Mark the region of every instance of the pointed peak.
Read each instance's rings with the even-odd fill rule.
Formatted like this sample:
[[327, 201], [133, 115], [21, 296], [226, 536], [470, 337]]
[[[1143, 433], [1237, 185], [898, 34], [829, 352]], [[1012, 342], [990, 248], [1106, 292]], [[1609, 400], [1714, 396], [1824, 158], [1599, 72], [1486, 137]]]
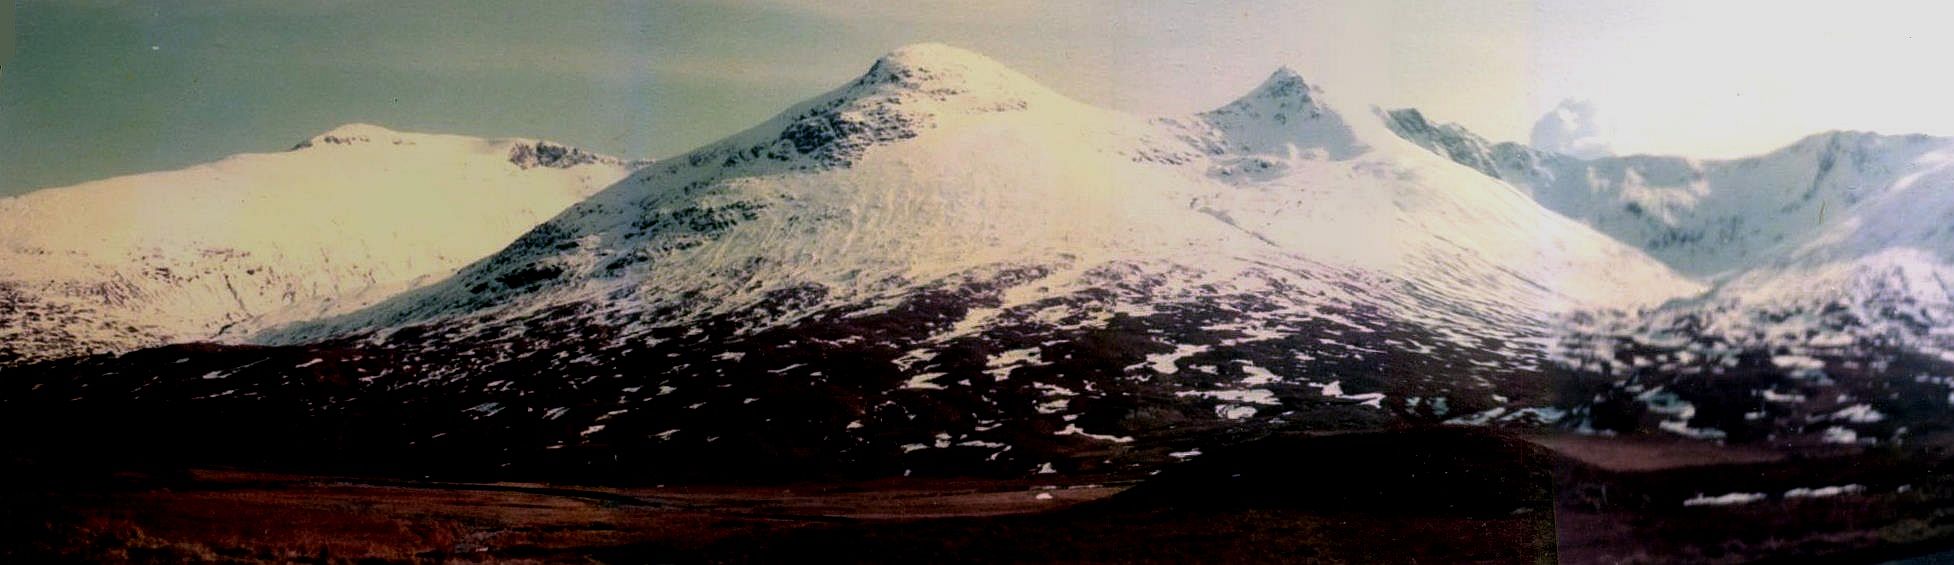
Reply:
[[1287, 66], [1281, 66], [1271, 73], [1262, 83], [1229, 104], [1205, 114], [1259, 113], [1264, 110], [1271, 111], [1291, 110], [1313, 113], [1312, 109], [1320, 111], [1316, 98], [1323, 92], [1318, 87], [1308, 84], [1299, 73]]
[[856, 84], [866, 86], [887, 84], [917, 90], [1026, 92], [1043, 89], [1035, 81], [995, 60], [973, 51], [937, 43], [924, 43], [904, 46], [879, 58]]
[[[1028, 77], [976, 52], [937, 43], [907, 45], [878, 58], [865, 74], [844, 86], [786, 110], [755, 134], [792, 145], [790, 152], [813, 156], [825, 166], [848, 164], [870, 146], [915, 137], [944, 116], [963, 116], [1022, 111], [1066, 100]], [[760, 156], [749, 147], [741, 147], [746, 156], [720, 154], [733, 149], [722, 147], [686, 158], [694, 164], [716, 161], [735, 163]], [[742, 139], [726, 141], [739, 146], [754, 141]]]
[[878, 59], [878, 64], [886, 64], [898, 66], [909, 66], [956, 65], [970, 67], [996, 66], [1001, 68], [1001, 63], [973, 51], [940, 43], [919, 43], [902, 46], [896, 49]]
[[1281, 66], [1271, 73], [1269, 77], [1247, 95], [1244, 99], [1287, 99], [1299, 96], [1305, 100], [1309, 98], [1310, 93], [1318, 90], [1308, 84], [1298, 72], [1287, 66]]
[[1300, 84], [1304, 82], [1302, 75], [1292, 67], [1285, 65], [1281, 65], [1276, 68], [1265, 81], [1264, 85], [1277, 84]]
[[1253, 90], [1223, 107], [1199, 114], [1199, 119], [1222, 130], [1241, 152], [1275, 152], [1284, 147], [1316, 148], [1325, 150], [1331, 158], [1340, 159], [1359, 154], [1369, 149], [1342, 115], [1321, 99], [1322, 91], [1304, 81], [1300, 74], [1286, 66], [1279, 68]]

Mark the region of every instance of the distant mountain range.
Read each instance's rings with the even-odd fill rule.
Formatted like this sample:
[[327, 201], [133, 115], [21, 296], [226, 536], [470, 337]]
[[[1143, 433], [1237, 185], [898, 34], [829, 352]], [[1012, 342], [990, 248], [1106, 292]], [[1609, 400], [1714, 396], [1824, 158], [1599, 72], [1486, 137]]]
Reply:
[[[1586, 160], [1488, 140], [1409, 110], [1385, 111], [1340, 100], [1285, 68], [1235, 102], [1194, 116], [1140, 117], [1074, 102], [983, 56], [938, 44], [893, 51], [852, 82], [694, 152], [642, 166], [549, 144], [400, 134], [366, 126], [334, 131], [291, 153], [43, 192], [0, 202], [0, 213], [47, 228], [0, 227], [0, 280], [21, 359], [0, 382], [0, 403], [17, 418], [94, 422], [110, 411], [162, 423], [143, 440], [230, 454], [240, 445], [290, 444], [288, 456], [428, 468], [576, 473], [1036, 473], [1151, 464], [1210, 441], [1283, 429], [1357, 429], [1404, 421], [1562, 426], [1594, 433], [1651, 433], [1805, 446], [1888, 441], [1945, 423], [1954, 370], [1947, 275], [1954, 250], [1954, 194], [1945, 170], [1954, 140], [1833, 132], [1758, 158], [1724, 161], [1638, 156]], [[143, 349], [166, 341], [232, 343]]]
[[1509, 143], [1492, 143], [1456, 125], [1434, 125], [1414, 109], [1388, 112], [1392, 130], [1434, 152], [1523, 190], [1543, 205], [1644, 251], [1683, 274], [1713, 287], [1702, 295], [1682, 298], [1656, 311], [1613, 321], [1605, 331], [1634, 333], [1656, 341], [1708, 334], [1751, 347], [1788, 351], [1808, 346], [1896, 348], [1944, 360], [1954, 360], [1954, 167], [1954, 139], [1916, 135], [1892, 136], [1861, 132], [1823, 132], [1762, 156], [1728, 161], [1655, 156], [1606, 157], [1583, 160]]

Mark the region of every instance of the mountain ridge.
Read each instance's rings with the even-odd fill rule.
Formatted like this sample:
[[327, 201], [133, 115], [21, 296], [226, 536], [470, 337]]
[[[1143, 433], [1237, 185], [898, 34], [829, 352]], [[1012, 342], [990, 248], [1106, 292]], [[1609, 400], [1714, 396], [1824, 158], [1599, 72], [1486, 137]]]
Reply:
[[[751, 473], [784, 465], [847, 473], [1030, 474], [1152, 466], [1214, 438], [1375, 428], [1402, 423], [1557, 427], [1593, 434], [1654, 434], [1803, 446], [1892, 441], [1936, 413], [1880, 395], [1939, 390], [1939, 381], [1891, 379], [1887, 371], [1954, 368], [1925, 350], [1896, 350], [1866, 332], [1840, 334], [1835, 322], [1893, 310], [1885, 305], [1712, 315], [1673, 306], [1702, 296], [1708, 286], [1670, 266], [1724, 258], [1725, 248], [1653, 230], [1692, 216], [1697, 178], [1737, 174], [1683, 159], [1636, 158], [1583, 162], [1511, 148], [1504, 152], [1419, 116], [1352, 104], [1281, 69], [1243, 96], [1210, 112], [1149, 118], [1079, 104], [975, 53], [929, 45], [881, 57], [860, 76], [741, 132], [626, 175], [445, 278], [366, 306], [254, 333], [255, 346], [159, 349], [33, 364], [10, 399], [84, 398], [51, 418], [80, 418], [128, 394], [187, 401], [139, 405], [148, 421], [175, 421], [199, 442], [262, 444], [256, 432], [224, 429], [224, 414], [244, 414], [299, 431], [288, 444], [337, 457], [480, 469], [512, 467], [645, 476], [676, 472]], [[1884, 162], [1818, 146], [1761, 173], [1794, 217], [1850, 195], [1834, 189], [1880, 175]], [[1614, 192], [1643, 198], [1640, 213], [1565, 189], [1587, 178]], [[1828, 222], [1851, 241], [1878, 241], [1882, 227]], [[1924, 277], [1905, 271], [1868, 282], [1911, 292]], [[1617, 212], [1617, 224], [1559, 211], [1573, 203]], [[1759, 243], [1809, 227], [1787, 222], [1741, 237]], [[1918, 315], [1880, 317], [1916, 329]], [[1830, 414], [1893, 414], [1838, 422]], [[1904, 269], [1909, 254], [1880, 259]], [[1725, 328], [1740, 318], [1768, 325]]]
[[[1536, 199], [1627, 244], [1637, 246], [1712, 287], [1701, 295], [1681, 298], [1632, 316], [1597, 316], [1571, 328], [1566, 365], [1607, 370], [1628, 357], [1630, 378], [1616, 385], [1617, 403], [1684, 416], [1661, 424], [1665, 430], [1693, 437], [1724, 437], [1725, 430], [1750, 429], [1753, 421], [1775, 421], [1783, 407], [1903, 412], [1919, 409], [1885, 396], [1854, 406], [1828, 406], [1821, 391], [1841, 403], [1860, 394], [1884, 395], [1899, 382], [1933, 383], [1954, 359], [1954, 249], [1954, 170], [1954, 139], [1851, 131], [1820, 132], [1763, 155], [1724, 160], [1638, 155], [1580, 160], [1511, 143], [1492, 144], [1457, 125], [1433, 126], [1413, 109], [1391, 112], [1394, 130], [1428, 150], [1526, 191]], [[1725, 377], [1735, 365], [1690, 367], [1692, 362], [1734, 350], [1767, 351], [1772, 368], [1790, 375], [1789, 382]], [[1907, 428], [1829, 426], [1818, 442], [1862, 444], [1901, 440]], [[1697, 406], [1728, 405], [1731, 391], [1715, 392], [1719, 397], [1681, 396], [1664, 388], [1702, 392], [1715, 386], [1739, 389], [1735, 394], [1767, 400], [1707, 418], [1698, 415]], [[1787, 437], [1812, 433], [1809, 422], [1778, 432]]]
[[[1349, 160], [1373, 151], [1342, 113], [1322, 104], [1322, 91], [1307, 84], [1292, 70], [1283, 67], [1238, 100], [1192, 117], [1146, 119], [1090, 108], [1055, 93], [981, 55], [939, 44], [902, 48], [876, 61], [864, 75], [840, 88], [797, 105], [758, 126], [710, 144], [597, 195], [529, 235], [552, 238], [560, 243], [537, 242], [532, 248], [585, 247], [565, 240], [600, 234], [599, 239], [633, 240], [649, 236], [643, 228], [621, 228], [646, 221], [635, 212], [674, 193], [692, 193], [728, 177], [776, 178], [777, 174], [853, 166], [872, 148], [913, 143], [935, 130], [975, 122], [1009, 122], [1008, 114], [1031, 112], [1071, 130], [1039, 124], [1012, 125], [1040, 139], [1068, 138], [1062, 143], [1022, 140], [1057, 153], [1059, 145], [1086, 145], [1095, 153], [1123, 153], [1137, 163], [1173, 166], [1205, 159], [1219, 164], [1198, 175], [1233, 183], [1238, 169], [1248, 183], [1285, 161]], [[766, 196], [688, 207], [715, 229], [757, 219]], [[644, 257], [626, 248], [575, 260], [585, 271], [604, 261], [607, 270]], [[470, 289], [492, 289], [500, 281], [542, 282], [517, 273], [467, 275]], [[567, 257], [534, 267], [533, 273], [564, 273]], [[1241, 230], [1269, 244], [1269, 236], [1222, 217], [1227, 231]], [[1049, 201], [1101, 197], [1070, 190], [1048, 194]], [[678, 190], [641, 188], [662, 174]], [[1073, 186], [1090, 186], [1099, 191], [1113, 190], [1101, 179], [1084, 178]], [[1396, 143], [1382, 127], [1366, 126], [1371, 138]], [[1099, 237], [1086, 231], [1063, 236], [1074, 241]], [[1163, 182], [1135, 178], [1125, 181], [1139, 187]], [[1043, 186], [1049, 181], [1011, 181], [1022, 187]], [[1132, 205], [1105, 203], [1098, 207], [1117, 211]], [[472, 301], [455, 291], [448, 304]], [[524, 261], [516, 253], [489, 262]], [[1045, 208], [1026, 208], [1032, 217], [1050, 212]], [[389, 326], [414, 317], [410, 315], [377, 325]], [[1158, 215], [1182, 214], [1168, 209], [1144, 213]], [[972, 210], [957, 217], [998, 212]], [[1365, 259], [1343, 252], [1342, 260]], [[571, 215], [587, 227], [573, 227]], [[1527, 206], [1510, 200], [1499, 205]], [[1316, 252], [1335, 251], [1318, 245]], [[1102, 158], [1079, 156], [1083, 162]], [[1393, 261], [1394, 253], [1378, 256]], [[1026, 161], [1051, 159], [1027, 156]]]
[[356, 307], [442, 275], [555, 211], [579, 199], [637, 164], [544, 141], [404, 133], [366, 124], [349, 124], [315, 136], [288, 152], [237, 155], [180, 170], [145, 173], [44, 190], [0, 200], [0, 285], [6, 286], [5, 331], [9, 343], [0, 357], [23, 359], [134, 348], [184, 340], [237, 339], [246, 326]]

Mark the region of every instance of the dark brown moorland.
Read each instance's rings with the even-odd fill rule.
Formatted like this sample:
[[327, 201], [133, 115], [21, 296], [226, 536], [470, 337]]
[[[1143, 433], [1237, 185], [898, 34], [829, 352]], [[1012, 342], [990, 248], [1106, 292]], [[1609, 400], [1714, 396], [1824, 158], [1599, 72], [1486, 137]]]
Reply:
[[[1766, 560], [1877, 561], [1945, 549], [1954, 521], [1947, 461], [1935, 447], [1763, 461], [1751, 452], [1704, 450], [1702, 444], [1637, 441], [1600, 442], [1563, 436], [1523, 437], [1473, 428], [1429, 428], [1370, 433], [1274, 436], [1214, 451], [1151, 475], [1008, 480], [902, 479], [840, 483], [651, 486], [623, 488], [512, 483], [465, 483], [218, 469], [118, 471], [70, 468], [19, 460], [7, 492], [0, 562], [289, 562], [312, 563], [477, 562], [607, 563], [918, 562], [1358, 562], [1451, 563], [1474, 562], [1732, 562]], [[1769, 492], [1766, 500], [1725, 506], [1684, 506], [1688, 498], [1730, 492]], [[1823, 498], [1784, 498], [1789, 489], [1860, 484], [1855, 493]], [[1667, 465], [1611, 465], [1610, 460], [1654, 460]]]

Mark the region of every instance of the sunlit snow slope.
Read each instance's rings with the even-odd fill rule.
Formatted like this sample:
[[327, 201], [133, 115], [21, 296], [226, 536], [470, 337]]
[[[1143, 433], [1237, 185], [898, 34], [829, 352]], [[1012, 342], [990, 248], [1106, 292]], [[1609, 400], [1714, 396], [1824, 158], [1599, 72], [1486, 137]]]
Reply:
[[1731, 333], [1762, 333], [1759, 338], [1782, 339], [1781, 331], [1802, 339], [1806, 330], [1825, 330], [1815, 315], [1827, 310], [1851, 315], [1859, 334], [1927, 334], [1954, 321], [1954, 170], [1954, 139], [1915, 135], [1891, 136], [1860, 132], [1823, 132], [1761, 156], [1729, 160], [1704, 160], [1658, 156], [1607, 157], [1583, 160], [1508, 143], [1493, 144], [1455, 125], [1433, 125], [1413, 109], [1391, 112], [1392, 127], [1407, 138], [1531, 194], [1539, 202], [1651, 254], [1682, 272], [1715, 285], [1703, 298], [1673, 305], [1657, 321], [1676, 316], [1709, 317], [1710, 329]]
[[[0, 412], [25, 422], [153, 421], [138, 442], [254, 455], [279, 445], [295, 456], [424, 470], [552, 472], [634, 478], [678, 474], [983, 472], [1022, 475], [1159, 464], [1202, 446], [1279, 430], [1365, 429], [1405, 422], [1556, 426], [1599, 434], [1651, 434], [1786, 446], [1874, 445], [1954, 427], [1954, 335], [1947, 280], [1954, 280], [1954, 140], [1830, 132], [1756, 158], [1714, 161], [1642, 156], [1580, 159], [1487, 140], [1407, 110], [1388, 112], [1343, 100], [1284, 68], [1236, 101], [1193, 116], [1139, 117], [1077, 103], [979, 54], [920, 44], [881, 57], [859, 78], [741, 133], [626, 175], [618, 163], [539, 147], [403, 135], [404, 142], [320, 143], [288, 155], [243, 157], [210, 167], [219, 172], [260, 161], [315, 163], [300, 179], [338, 179], [278, 213], [244, 214], [254, 182], [217, 183], [205, 200], [147, 198], [146, 187], [67, 189], [124, 207], [120, 222], [220, 216], [237, 222], [156, 226], [139, 239], [82, 245], [97, 262], [61, 261], [46, 253], [122, 232], [40, 211], [38, 228], [6, 231], [13, 279], [47, 271], [28, 295], [41, 329], [54, 305], [155, 301], [111, 321], [180, 324], [177, 334], [133, 334], [150, 341], [248, 333], [259, 346], [181, 346], [20, 366], [0, 381]], [[525, 191], [536, 178], [556, 204], [516, 213], [484, 190]], [[403, 206], [402, 172], [442, 178]], [[489, 237], [461, 213], [511, 218]], [[428, 238], [424, 248], [393, 245], [393, 229]], [[367, 188], [383, 205], [339, 199]], [[384, 162], [391, 170], [366, 172], [346, 162]], [[206, 243], [242, 240], [268, 232], [277, 243]], [[82, 329], [99, 318], [66, 313]], [[168, 174], [203, 180], [209, 169]]]
[[818, 288], [819, 299], [754, 320], [759, 325], [781, 324], [821, 307], [885, 299], [951, 278], [1008, 267], [1034, 267], [1048, 272], [1013, 292], [1014, 304], [1090, 287], [1086, 274], [1117, 264], [1148, 273], [1179, 273], [1188, 285], [1237, 284], [1248, 270], [1310, 270], [1317, 263], [1381, 278], [1405, 316], [1473, 323], [1523, 320], [1572, 308], [1644, 304], [1691, 293], [1698, 288], [1645, 255], [1545, 209], [1517, 190], [1399, 140], [1372, 109], [1341, 103], [1284, 68], [1237, 102], [1194, 116], [1147, 119], [1082, 105], [980, 55], [939, 45], [919, 45], [892, 53], [855, 81], [742, 133], [637, 174], [535, 229], [507, 249], [447, 281], [327, 324], [306, 325], [268, 337], [278, 342], [463, 316], [494, 318], [566, 303], [589, 303], [597, 311], [659, 314], [624, 317], [634, 324], [661, 325], [748, 308], [783, 290]]
[[541, 221], [624, 176], [630, 163], [546, 142], [403, 133], [368, 125], [348, 125], [305, 141], [287, 153], [240, 155], [182, 170], [127, 176], [0, 199], [0, 363], [101, 351], [117, 351], [172, 342], [235, 339], [262, 325], [348, 311], [446, 276], [465, 263], [494, 252]]
[[[32, 417], [86, 418], [100, 410], [172, 423], [157, 434], [223, 449], [277, 443], [306, 454], [419, 468], [509, 469], [645, 477], [665, 474], [982, 472], [1014, 475], [1155, 464], [1199, 444], [1280, 429], [1367, 429], [1402, 421], [1535, 424], [1560, 422], [1590, 396], [1560, 396], [1549, 360], [1566, 321], [1699, 295], [1705, 289], [1645, 252], [1544, 207], [1526, 192], [1398, 137], [1382, 111], [1343, 100], [1284, 68], [1237, 100], [1192, 116], [1140, 117], [1077, 103], [983, 56], [941, 45], [916, 45], [879, 58], [862, 76], [741, 133], [634, 172], [446, 279], [351, 312], [271, 329], [252, 338], [274, 347], [156, 348], [117, 358], [77, 358], [29, 366], [11, 389], [0, 381], [0, 403]], [[275, 423], [269, 431], [236, 428], [238, 419]]]
[[1954, 402], [1947, 371], [1954, 370], [1954, 167], [1954, 138], [1850, 132], [1821, 133], [1760, 156], [1726, 161], [1656, 156], [1603, 157], [1587, 161], [1511, 143], [1493, 144], [1455, 125], [1434, 125], [1413, 109], [1389, 112], [1392, 128], [1409, 140], [1523, 190], [1545, 205], [1602, 231], [1712, 285], [1706, 294], [1630, 315], [1596, 315], [1566, 329], [1549, 358], [1574, 372], [1602, 374], [1589, 406], [1574, 408], [1568, 425], [1623, 433], [1646, 427], [1695, 438], [1802, 443], [1868, 445], [1905, 440], [1911, 431], [1946, 429]]

